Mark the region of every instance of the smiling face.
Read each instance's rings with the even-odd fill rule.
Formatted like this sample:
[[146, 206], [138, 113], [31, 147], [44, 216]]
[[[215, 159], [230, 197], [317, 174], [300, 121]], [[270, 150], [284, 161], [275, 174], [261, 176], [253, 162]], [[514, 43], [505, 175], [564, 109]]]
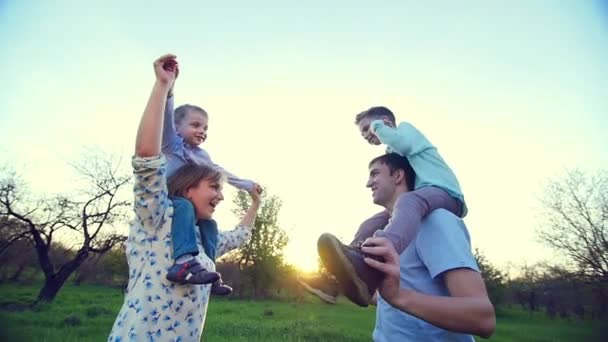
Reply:
[[395, 175], [398, 171], [391, 174], [389, 167], [384, 163], [378, 161], [369, 166], [369, 178], [366, 186], [372, 190], [372, 197], [374, 203], [385, 207], [389, 206], [391, 201], [393, 200], [395, 196], [397, 183], [396, 180]]
[[376, 137], [376, 135], [371, 132], [370, 127], [371, 122], [376, 119], [368, 117], [364, 117], [357, 124], [360, 132], [363, 138], [369, 143], [373, 145], [378, 145], [382, 142]]
[[197, 219], [211, 219], [216, 207], [224, 198], [222, 191], [222, 182], [211, 179], [202, 179], [196, 186], [192, 187], [185, 192], [185, 197], [192, 202], [196, 212]]
[[206, 114], [197, 110], [189, 109], [179, 123], [175, 126], [179, 134], [184, 140], [188, 144], [195, 146], [202, 144], [207, 139], [208, 122], [208, 118]]

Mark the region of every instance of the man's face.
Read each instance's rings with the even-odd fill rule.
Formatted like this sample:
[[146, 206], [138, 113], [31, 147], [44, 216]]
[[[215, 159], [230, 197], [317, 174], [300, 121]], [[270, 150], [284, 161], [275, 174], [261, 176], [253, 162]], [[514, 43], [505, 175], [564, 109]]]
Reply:
[[371, 122], [375, 120], [370, 118], [365, 117], [360, 122], [359, 120], [358, 127], [360, 132], [363, 138], [371, 144], [374, 145], [378, 145], [381, 143], [379, 139], [371, 132], [370, 127]]
[[366, 186], [372, 189], [373, 203], [386, 207], [390, 202], [394, 196], [396, 191], [396, 180], [394, 175], [391, 175], [389, 167], [385, 164], [380, 162], [374, 162], [369, 169], [369, 178]]

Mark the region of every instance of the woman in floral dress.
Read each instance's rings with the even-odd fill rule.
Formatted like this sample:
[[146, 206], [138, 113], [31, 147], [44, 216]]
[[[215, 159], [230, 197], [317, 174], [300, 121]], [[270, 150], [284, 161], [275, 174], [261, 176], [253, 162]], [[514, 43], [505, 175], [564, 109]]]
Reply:
[[[166, 164], [164, 156], [160, 153], [164, 109], [168, 92], [175, 80], [177, 69], [174, 55], [164, 55], [154, 62], [156, 81], [139, 125], [136, 141], [135, 155], [132, 160], [135, 181], [134, 192], [134, 205], [135, 217], [131, 224], [126, 250], [129, 267], [129, 281], [123, 305], [116, 319], [108, 341], [200, 341], [204, 325], [209, 298], [210, 285], [176, 284], [165, 279], [167, 270], [173, 263], [171, 256], [171, 227], [173, 208], [168, 194], [179, 194], [191, 201], [195, 209], [197, 219], [210, 219], [218, 203], [223, 200], [222, 189], [223, 176], [216, 170], [205, 166], [188, 165], [171, 176], [168, 189], [165, 168]], [[251, 238], [251, 231], [260, 203], [259, 192], [251, 191], [252, 203], [239, 225], [234, 230], [220, 233], [217, 252], [218, 256], [245, 244]], [[199, 241], [199, 260], [204, 268], [211, 271], [215, 270], [215, 265], [206, 255]]]

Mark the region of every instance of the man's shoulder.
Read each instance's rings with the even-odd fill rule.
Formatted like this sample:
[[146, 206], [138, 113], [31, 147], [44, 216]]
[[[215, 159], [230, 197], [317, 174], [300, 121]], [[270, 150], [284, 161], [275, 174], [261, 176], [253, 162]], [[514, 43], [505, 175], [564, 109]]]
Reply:
[[423, 221], [415, 241], [416, 254], [429, 271], [432, 278], [446, 271], [453, 269], [466, 267], [475, 270], [479, 270], [471, 250], [470, 236], [462, 219], [444, 209], [438, 209], [426, 217]]
[[416, 239], [416, 243], [419, 248], [428, 246], [431, 247], [436, 246], [449, 241], [470, 241], [470, 237], [467, 229], [462, 219], [445, 209], [437, 209], [432, 212], [423, 219]]
[[421, 223], [421, 227], [428, 227], [432, 229], [446, 229], [446, 227], [455, 226], [463, 226], [463, 222], [462, 219], [451, 212], [442, 208], [440, 208], [433, 211], [424, 218]]

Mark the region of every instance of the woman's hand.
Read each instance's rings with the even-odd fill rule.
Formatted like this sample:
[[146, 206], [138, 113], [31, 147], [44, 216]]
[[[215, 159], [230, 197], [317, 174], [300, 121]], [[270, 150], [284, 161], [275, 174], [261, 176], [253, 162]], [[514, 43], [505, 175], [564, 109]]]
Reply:
[[240, 224], [248, 227], [253, 228], [253, 227], [257, 213], [261, 204], [261, 195], [260, 197], [262, 191], [259, 185], [255, 184], [253, 188], [248, 192], [252, 200], [252, 202], [250, 206], [247, 210]]
[[248, 192], [251, 198], [252, 198], [252, 202], [256, 202], [259, 204], [261, 201], [261, 195], [263, 191], [263, 189], [259, 184], [255, 183], [251, 191]]
[[161, 142], [163, 122], [163, 116], [165, 108], [167, 95], [171, 88], [178, 72], [178, 67], [175, 55], [167, 54], [155, 60], [153, 64], [156, 76], [156, 81], [153, 88], [140, 122], [137, 133], [135, 150], [135, 154], [140, 157], [148, 157], [160, 155], [161, 150]]
[[161, 84], [168, 86], [168, 89], [172, 88], [173, 84], [179, 73], [179, 66], [176, 60], [176, 56], [171, 54], [166, 54], [155, 60], [153, 64], [157, 81]]

